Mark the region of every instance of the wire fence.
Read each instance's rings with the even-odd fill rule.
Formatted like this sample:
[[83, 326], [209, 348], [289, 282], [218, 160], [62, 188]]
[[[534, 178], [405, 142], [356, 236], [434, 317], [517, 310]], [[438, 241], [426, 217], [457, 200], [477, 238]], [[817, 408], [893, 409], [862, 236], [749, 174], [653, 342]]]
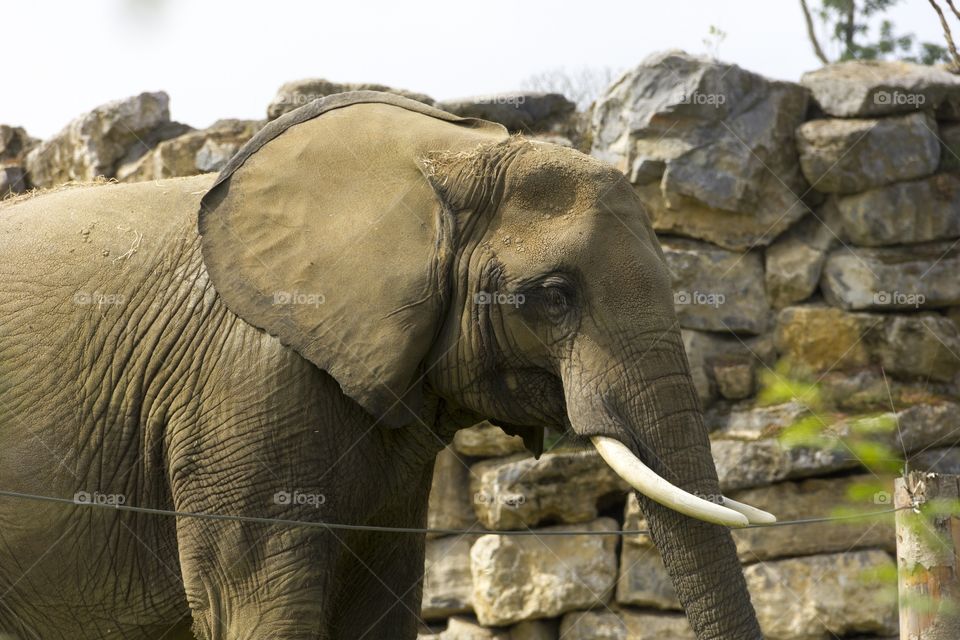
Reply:
[[[199, 512], [191, 512], [116, 504], [104, 504], [93, 502], [80, 502], [74, 499], [0, 490], [0, 497], [118, 511], [123, 511], [170, 517], [206, 520], [250, 523], [335, 530], [364, 531], [388, 533], [450, 535], [472, 535], [491, 534], [505, 536], [611, 536], [650, 535], [650, 530], [624, 530], [606, 531], [537, 529], [497, 531], [482, 529], [459, 529], [404, 527], [334, 523]], [[799, 526], [820, 523], [865, 519], [892, 514], [913, 507], [905, 506], [863, 513], [816, 517], [783, 521], [767, 524], [750, 524], [743, 529]]]

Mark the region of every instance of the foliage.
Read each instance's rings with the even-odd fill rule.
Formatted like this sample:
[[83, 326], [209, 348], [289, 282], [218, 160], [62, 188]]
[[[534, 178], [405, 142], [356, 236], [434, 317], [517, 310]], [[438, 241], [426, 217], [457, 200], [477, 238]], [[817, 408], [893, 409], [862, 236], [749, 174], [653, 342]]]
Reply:
[[[926, 64], [950, 61], [947, 48], [938, 44], [929, 42], [918, 42], [914, 34], [896, 32], [893, 23], [881, 16], [901, 0], [820, 0], [820, 4], [811, 11], [818, 18], [822, 30], [838, 52], [834, 60], [853, 60], [899, 59]], [[808, 22], [808, 32], [816, 53], [824, 63], [828, 61], [820, 46], [810, 20], [810, 12], [804, 0], [800, 2]]]

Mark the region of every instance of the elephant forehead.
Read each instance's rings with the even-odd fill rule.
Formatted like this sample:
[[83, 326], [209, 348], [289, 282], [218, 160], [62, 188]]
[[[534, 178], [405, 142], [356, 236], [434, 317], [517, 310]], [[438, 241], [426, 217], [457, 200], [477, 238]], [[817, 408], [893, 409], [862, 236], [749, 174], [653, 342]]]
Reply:
[[615, 198], [622, 193], [622, 187], [627, 186], [623, 175], [611, 166], [575, 150], [546, 143], [530, 142], [510, 165], [505, 185], [505, 202], [521, 208], [535, 208], [543, 214], [563, 214], [575, 211], [587, 211], [605, 199]]

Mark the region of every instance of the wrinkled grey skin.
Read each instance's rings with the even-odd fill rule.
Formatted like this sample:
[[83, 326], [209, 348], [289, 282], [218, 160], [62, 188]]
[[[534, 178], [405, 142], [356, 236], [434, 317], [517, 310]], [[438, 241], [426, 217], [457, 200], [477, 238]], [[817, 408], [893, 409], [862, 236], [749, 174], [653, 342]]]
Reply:
[[[441, 265], [434, 293], [401, 308], [414, 314], [435, 313], [415, 383], [423, 386], [413, 418], [384, 420], [370, 411], [347, 370], [339, 381], [277, 337], [269, 316], [241, 317], [231, 294], [243, 268], [213, 268], [219, 249], [206, 251], [195, 225], [200, 198], [212, 183], [209, 177], [65, 189], [0, 207], [0, 488], [56, 496], [122, 494], [127, 504], [158, 508], [331, 522], [423, 527], [434, 457], [459, 427], [487, 418], [527, 436], [545, 425], [566, 430], [572, 440], [602, 433], [619, 439], [666, 479], [701, 496], [719, 496], [717, 477], [673, 312], [669, 276], [653, 233], [629, 184], [615, 170], [571, 150], [494, 135], [488, 144], [456, 147], [451, 130], [450, 149], [431, 144], [408, 155], [437, 216], [422, 219], [448, 225], [443, 241], [429, 241], [439, 257], [391, 255], [389, 247], [373, 247], [365, 278], [379, 278], [406, 259]], [[5, 499], [0, 499], [0, 631], [22, 638], [189, 638], [190, 618], [197, 638], [371, 639], [416, 637], [424, 541], [420, 536], [183, 519]], [[728, 530], [674, 513], [640, 496], [640, 502], [699, 639], [761, 638]], [[341, 109], [348, 131], [358, 131], [392, 110]], [[388, 318], [399, 309], [373, 299], [357, 318]], [[477, 304], [477, 294], [494, 290], [523, 304]], [[312, 504], [274, 499], [282, 491], [321, 497]], [[362, 319], [343, 348], [362, 347]], [[330, 345], [321, 357], [350, 358]], [[436, 239], [437, 228], [422, 223], [423, 237]], [[383, 254], [396, 262], [379, 265], [373, 257]]]

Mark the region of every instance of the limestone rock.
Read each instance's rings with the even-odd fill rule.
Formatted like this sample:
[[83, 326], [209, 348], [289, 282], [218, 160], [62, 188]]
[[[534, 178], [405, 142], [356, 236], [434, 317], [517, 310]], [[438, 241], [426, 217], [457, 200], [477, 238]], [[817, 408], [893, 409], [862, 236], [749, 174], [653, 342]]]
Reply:
[[898, 427], [891, 435], [894, 439], [891, 447], [897, 451], [915, 452], [933, 447], [955, 446], [960, 444], [960, 405], [952, 402], [918, 404], [896, 412], [893, 422]]
[[911, 310], [947, 307], [960, 304], [960, 280], [956, 276], [960, 267], [960, 252], [951, 240], [903, 247], [863, 248], [842, 248], [830, 253], [824, 266], [821, 284], [825, 298], [830, 304], [846, 309]]
[[808, 298], [815, 292], [821, 276], [822, 267], [828, 251], [837, 241], [839, 230], [832, 227], [837, 226], [834, 205], [827, 205], [817, 213], [809, 215], [785, 233], [765, 250], [765, 282], [768, 299], [775, 308], [785, 307]]
[[859, 463], [848, 450], [836, 448], [787, 447], [775, 438], [766, 438], [750, 441], [731, 439], [714, 439], [710, 443], [722, 490], [729, 491], [765, 485], [784, 480], [828, 474], [857, 467]]
[[262, 123], [258, 121], [225, 119], [218, 121], [208, 129], [190, 132], [159, 143], [152, 150], [133, 161], [121, 165], [117, 171], [117, 179], [128, 182], [194, 175], [201, 173], [219, 170], [239, 148], [258, 131]]
[[519, 454], [505, 458], [481, 461], [471, 467], [471, 491], [477, 516], [485, 527], [494, 530], [521, 529], [543, 522], [575, 523], [588, 521], [597, 517], [599, 504], [605, 500], [620, 500], [627, 489], [626, 484], [593, 450], [546, 452], [538, 461], [527, 454]]
[[870, 572], [895, 572], [895, 561], [886, 553], [877, 549], [845, 553], [818, 555], [756, 564], [746, 567], [744, 573], [764, 636], [770, 640], [818, 640], [861, 633], [890, 635], [897, 633], [896, 584], [881, 583]]
[[626, 610], [618, 612], [598, 611], [575, 612], [566, 614], [561, 622], [560, 637], [565, 640], [696, 640], [685, 615], [679, 614], [638, 612]]
[[735, 405], [724, 412], [712, 411], [705, 414], [705, 421], [714, 438], [753, 441], [777, 436], [785, 426], [792, 424], [809, 413], [807, 407], [799, 402], [788, 402], [780, 404], [755, 406], [745, 403]]
[[[845, 553], [854, 549], [877, 547], [895, 552], [896, 544], [893, 519], [892, 515], [884, 518], [814, 523], [798, 527], [777, 527], [766, 529], [745, 529], [732, 531], [740, 559], [747, 563], [778, 558], [833, 552]], [[855, 500], [849, 497], [850, 488], [872, 484], [877, 479], [872, 475], [867, 474], [831, 479], [811, 479], [798, 482], [784, 482], [733, 493], [729, 497], [775, 514], [781, 521], [823, 517], [832, 515], [837, 509], [866, 512], [887, 508], [882, 499]]]
[[524, 451], [524, 444], [521, 437], [508, 435], [502, 429], [487, 422], [485, 422], [474, 426], [457, 431], [453, 440], [453, 448], [459, 453], [466, 456], [492, 457], [499, 456], [504, 456]]
[[802, 75], [801, 84], [810, 90], [815, 101], [828, 115], [839, 117], [867, 117], [914, 112], [920, 109], [933, 111], [947, 99], [954, 100], [960, 95], [960, 78], [941, 68], [902, 61], [855, 60], [836, 63]]
[[[671, 579], [657, 549], [645, 535], [647, 542], [643, 543], [637, 541], [642, 536], [625, 536], [621, 551], [619, 575], [616, 592], [616, 601], [621, 604], [672, 610], [682, 610]], [[635, 504], [637, 498], [631, 494]], [[629, 529], [625, 523], [624, 529]]]
[[719, 394], [724, 398], [732, 400], [741, 400], [753, 395], [755, 382], [755, 371], [752, 363], [731, 363], [729, 364], [718, 364], [713, 368]]
[[738, 253], [704, 243], [685, 239], [665, 238], [660, 241], [672, 278], [675, 310], [681, 327], [692, 329], [758, 334], [765, 330], [770, 319], [770, 310], [765, 290], [762, 257], [757, 252]]
[[473, 509], [470, 490], [470, 471], [468, 465], [448, 446], [438, 454], [435, 462], [434, 473], [428, 508], [428, 527], [442, 529], [481, 529]]
[[436, 640], [512, 640], [509, 633], [506, 629], [494, 629], [486, 628], [478, 624], [473, 619], [462, 617], [453, 617], [449, 620], [447, 628], [436, 636]]
[[7, 165], [5, 166], [0, 166], [0, 199], [10, 195], [22, 193], [27, 190], [25, 173], [22, 167], [15, 165]]
[[[798, 196], [807, 188], [798, 166], [794, 140], [795, 128], [805, 119], [807, 91], [795, 84], [770, 80], [733, 66], [672, 51], [653, 55], [620, 78], [596, 103], [592, 115], [592, 154], [617, 166], [636, 184], [656, 230], [708, 240], [727, 248], [740, 249], [767, 244], [806, 211]], [[661, 162], [662, 176], [657, 178]]]
[[154, 130], [169, 122], [169, 98], [165, 92], [147, 93], [102, 105], [74, 120], [58, 134], [31, 150], [25, 160], [31, 183], [40, 187], [48, 187], [72, 180], [89, 181], [98, 176], [113, 177], [117, 163]]
[[[687, 330], [682, 330], [681, 333], [694, 384], [701, 402], [706, 406], [710, 404], [726, 390], [725, 397], [737, 395], [735, 387], [746, 383], [747, 377], [752, 387], [757, 369], [774, 364], [775, 354], [772, 338], [768, 335], [752, 337], [742, 337], [733, 335]], [[735, 381], [730, 376], [739, 376]]]
[[558, 625], [556, 621], [552, 620], [526, 620], [518, 623], [510, 628], [509, 633], [510, 640], [558, 640]]
[[463, 117], [473, 117], [500, 123], [511, 131], [522, 132], [534, 132], [549, 131], [563, 124], [575, 111], [576, 105], [559, 93], [520, 92], [485, 95], [440, 102], [438, 108]]
[[940, 448], [928, 449], [908, 457], [911, 470], [919, 470], [937, 473], [955, 475], [960, 474], [960, 448], [952, 446]]
[[940, 151], [936, 123], [926, 112], [880, 119], [821, 119], [808, 121], [797, 129], [797, 141], [803, 173], [814, 189], [829, 193], [854, 193], [904, 180], [919, 178], [932, 174], [937, 168]]
[[950, 239], [960, 237], [960, 173], [940, 173], [923, 179], [901, 182], [860, 193], [836, 198], [836, 205], [844, 237], [854, 245], [872, 247]]
[[938, 169], [939, 172], [951, 172], [960, 171], [960, 123], [940, 123], [939, 131], [941, 146], [940, 163]]
[[472, 578], [470, 566], [470, 549], [479, 536], [464, 536], [458, 535], [428, 540], [426, 544], [425, 566], [421, 617], [426, 620], [434, 620], [444, 618], [454, 614], [468, 613], [472, 612]]
[[[510, 537], [491, 534], [480, 538], [471, 549], [471, 566], [474, 586], [473, 601], [479, 622], [486, 625], [505, 625], [528, 619], [551, 617], [573, 610], [603, 605], [608, 601], [617, 579], [616, 536], [578, 536]], [[569, 526], [549, 527], [550, 531], [581, 529], [593, 531], [616, 531], [617, 522], [608, 518], [602, 518], [591, 523]]]
[[430, 105], [434, 105], [434, 100], [423, 94], [389, 87], [384, 85], [371, 83], [337, 83], [318, 78], [312, 78], [288, 82], [282, 85], [274, 98], [267, 108], [267, 120], [273, 120], [288, 112], [325, 96], [342, 92], [368, 90], [392, 93]]
[[0, 164], [20, 164], [30, 150], [40, 142], [30, 137], [22, 127], [14, 127], [7, 125], [0, 125]]
[[820, 305], [805, 305], [787, 308], [780, 312], [775, 337], [778, 351], [793, 364], [815, 372], [852, 370], [870, 366], [882, 366], [888, 374], [906, 377], [916, 376], [939, 381], [951, 381], [960, 369], [960, 334], [955, 324], [944, 316], [928, 313], [912, 314], [908, 316], [848, 312]]

